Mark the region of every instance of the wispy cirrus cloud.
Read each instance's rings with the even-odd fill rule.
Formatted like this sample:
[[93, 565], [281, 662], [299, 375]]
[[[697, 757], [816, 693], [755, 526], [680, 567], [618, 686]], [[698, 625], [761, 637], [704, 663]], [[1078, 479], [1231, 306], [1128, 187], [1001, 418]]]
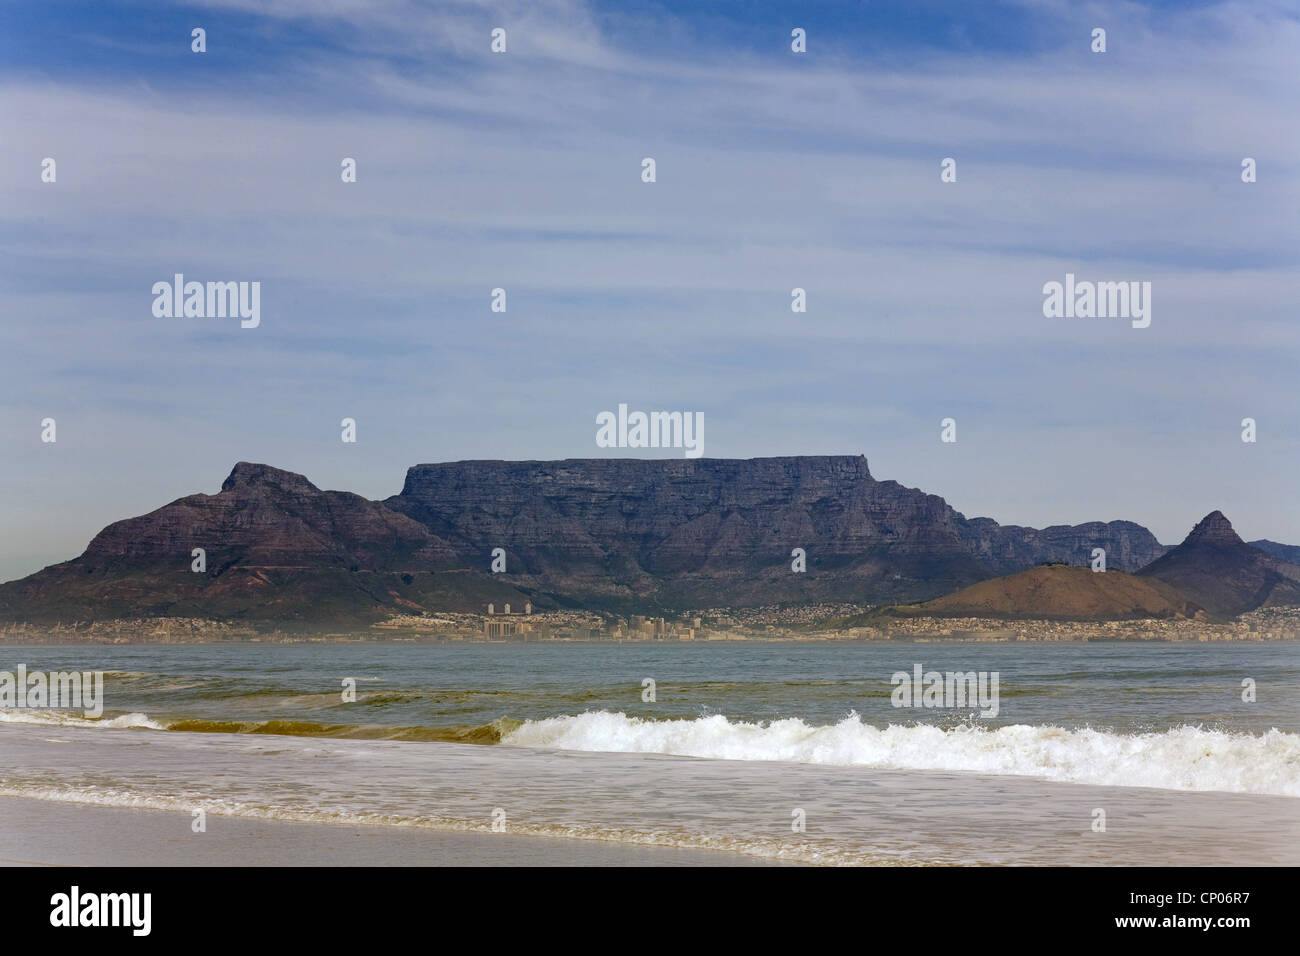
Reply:
[[[5, 312], [0, 427], [6, 435], [3, 578], [73, 554], [105, 522], [217, 482], [234, 459], [263, 459], [375, 497], [393, 493], [407, 464], [435, 459], [594, 456], [594, 412], [620, 402], [705, 411], [711, 456], [865, 452], [875, 472], [943, 494], [959, 509], [1025, 525], [1130, 517], [1175, 540], [1204, 512], [1223, 507], [1247, 536], [1300, 539], [1300, 517], [1286, 504], [1300, 452], [1294, 416], [1296, 221], [1296, 16], [1278, 5], [1007, 4], [999, 8], [1005, 40], [980, 46], [985, 23], [938, 20], [923, 34], [886, 3], [834, 22], [821, 7], [719, 6], [706, 15], [646, 5], [243, 2], [133, 6], [135, 16], [70, 22], [103, 63], [38, 70], [39, 49], [0, 75], [0, 110], [8, 147], [0, 157]], [[264, 321], [258, 331], [151, 317], [149, 287], [179, 270], [195, 278], [261, 279]], [[1044, 320], [1039, 288], [1067, 272], [1155, 283], [1154, 324]], [[789, 26], [807, 10], [810, 54], [788, 53]], [[1246, 414], [1261, 419], [1261, 444], [1242, 447], [1235, 425]], [[33, 442], [44, 414], [60, 418], [58, 449]], [[344, 415], [359, 419], [361, 445], [341, 446], [335, 426]], [[209, 54], [188, 53], [188, 24], [209, 29]], [[1258, 159], [1261, 180], [1247, 187], [1236, 172], [1243, 155]], [[958, 418], [959, 444], [939, 446], [938, 420]], [[1091, 25], [1107, 25], [1110, 51], [1088, 53]], [[488, 30], [509, 30], [509, 54], [489, 53]], [[488, 291], [509, 289], [509, 313], [488, 312]], [[42, 156], [58, 158], [58, 184], [37, 180]], [[358, 159], [359, 182], [339, 182], [341, 157]], [[958, 159], [958, 183], [938, 182], [942, 157]], [[639, 182], [641, 157], [658, 159], [658, 183]], [[808, 289], [809, 313], [789, 312], [792, 287]], [[31, 38], [57, 29], [33, 15]]]

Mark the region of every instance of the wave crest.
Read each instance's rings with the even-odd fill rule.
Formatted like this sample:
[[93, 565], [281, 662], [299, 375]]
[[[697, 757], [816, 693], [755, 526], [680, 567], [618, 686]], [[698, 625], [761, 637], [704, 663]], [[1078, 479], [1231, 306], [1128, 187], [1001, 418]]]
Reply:
[[0, 710], [0, 722], [49, 726], [82, 727], [94, 727], [120, 729], [137, 728], [160, 730], [165, 728], [144, 713], [133, 713], [121, 714], [111, 717], [89, 718], [80, 713], [51, 709]]
[[926, 725], [891, 725], [882, 729], [863, 722], [854, 713], [834, 725], [810, 725], [797, 718], [760, 722], [732, 721], [720, 715], [690, 719], [650, 720], [602, 711], [526, 722], [503, 736], [502, 743], [511, 746], [626, 753], [653, 753], [717, 759], [777, 761], [890, 769], [969, 772], [985, 774], [1034, 776], [1060, 782], [1182, 790], [1210, 790], [1300, 797], [1300, 735], [1271, 730], [1258, 736], [1184, 726], [1157, 733], [1122, 734], [1097, 730], [1018, 725], [990, 728], [968, 725], [948, 729]]

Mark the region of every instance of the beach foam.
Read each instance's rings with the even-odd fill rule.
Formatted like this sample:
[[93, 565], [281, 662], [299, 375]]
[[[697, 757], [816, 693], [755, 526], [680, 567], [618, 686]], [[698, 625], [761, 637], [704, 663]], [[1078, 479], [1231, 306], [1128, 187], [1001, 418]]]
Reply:
[[159, 723], [142, 713], [130, 713], [117, 715], [113, 717], [92, 718], [86, 717], [80, 713], [51, 709], [40, 709], [27, 708], [18, 710], [0, 710], [0, 723], [33, 724], [47, 726], [61, 726], [94, 727], [113, 729], [139, 728], [157, 730], [165, 729], [164, 725]]
[[[231, 839], [219, 817], [476, 832], [491, 838], [500, 812], [510, 834], [723, 850], [818, 864], [1162, 865], [1295, 865], [1300, 803], [1285, 796], [1083, 786], [1021, 776], [945, 773], [756, 760], [699, 759], [648, 753], [605, 753], [543, 748], [212, 733], [171, 733], [67, 726], [51, 731], [0, 722], [0, 796], [108, 807], [207, 813], [207, 831]], [[154, 828], [174, 843], [185, 844], [193, 831], [183, 818]], [[1095, 807], [1103, 807], [1116, 826], [1113, 838], [1092, 828]], [[102, 851], [113, 837], [94, 836]]]
[[1300, 736], [1274, 730], [1258, 735], [1231, 733], [1184, 726], [1157, 733], [1120, 734], [1096, 730], [1017, 725], [989, 729], [970, 725], [947, 729], [926, 725], [874, 727], [852, 714], [834, 725], [812, 726], [796, 718], [757, 723], [734, 721], [720, 715], [692, 719], [652, 721], [604, 711], [527, 722], [504, 736], [502, 743], [509, 746], [604, 752], [647, 753], [751, 761], [785, 761], [813, 764], [1032, 776], [1060, 782], [1183, 790], [1204, 790], [1300, 796]]

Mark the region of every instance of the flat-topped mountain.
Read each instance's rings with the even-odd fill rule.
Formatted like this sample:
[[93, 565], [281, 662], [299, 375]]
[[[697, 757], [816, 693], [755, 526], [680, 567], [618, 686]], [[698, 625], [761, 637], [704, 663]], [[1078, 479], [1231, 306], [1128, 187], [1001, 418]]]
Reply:
[[[318, 488], [301, 475], [260, 464], [238, 463], [216, 495], [192, 494], [141, 517], [113, 523], [96, 536], [82, 556], [0, 587], [0, 619], [42, 621], [166, 615], [264, 622], [367, 622], [404, 610], [481, 610], [488, 600], [627, 611], [832, 601], [883, 603], [923, 600], [1050, 561], [1084, 565], [1094, 547], [1105, 548], [1112, 569], [1134, 571], [1167, 551], [1143, 526], [1121, 521], [1035, 529], [964, 517], [939, 497], [873, 477], [861, 456], [805, 456], [755, 459], [581, 459], [557, 461], [467, 461], [413, 466], [400, 494], [381, 502]], [[193, 548], [206, 549], [206, 571], [191, 572]], [[491, 574], [492, 553], [505, 551], [506, 573]], [[806, 572], [790, 570], [796, 547], [806, 553]]]
[[[589, 459], [521, 462], [473, 461], [419, 465], [410, 468], [402, 493], [384, 504], [415, 519], [466, 557], [481, 562], [493, 546], [507, 550], [510, 569], [539, 589], [560, 591], [584, 602], [681, 607], [763, 604], [784, 601], [873, 601], [926, 597], [1047, 560], [1082, 563], [1094, 547], [1105, 547], [1115, 566], [1135, 570], [1166, 550], [1147, 529], [1127, 521], [1034, 529], [963, 517], [940, 497], [873, 478], [862, 456], [805, 456], [731, 460]], [[805, 549], [807, 573], [791, 573], [792, 549]]]
[[1300, 604], [1300, 567], [1245, 543], [1235, 532], [1227, 518], [1218, 510], [1203, 518], [1182, 543], [1138, 572], [1139, 576], [1164, 582], [1191, 596], [1215, 616], [1230, 617], [1260, 607]]

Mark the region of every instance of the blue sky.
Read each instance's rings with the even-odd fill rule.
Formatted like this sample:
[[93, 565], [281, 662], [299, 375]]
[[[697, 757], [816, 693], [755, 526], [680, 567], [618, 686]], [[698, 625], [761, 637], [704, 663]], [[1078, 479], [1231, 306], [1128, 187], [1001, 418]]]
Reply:
[[[864, 453], [875, 475], [942, 495], [961, 512], [1028, 526], [1130, 518], [1175, 543], [1209, 510], [1222, 509], [1245, 537], [1299, 542], [1296, 293], [1300, 21], [1293, 3], [652, 3], [233, 0], [209, 3], [51, 3], [0, 5], [0, 434], [0, 580], [75, 556], [101, 526], [196, 491], [215, 492], [235, 460], [265, 461], [377, 499], [397, 492], [411, 463], [472, 458], [561, 458], [633, 453], [597, 448], [595, 414], [619, 406], [704, 412], [707, 457]], [[1069, 272], [1086, 279], [1152, 281], [1153, 323], [1141, 331], [1118, 319], [1044, 319], [1041, 288]], [[262, 324], [153, 317], [151, 286], [178, 271], [193, 279], [261, 281]], [[358, 420], [358, 444], [339, 441], [341, 418]], [[807, 289], [808, 313], [790, 313], [790, 289]], [[358, 159], [358, 183], [340, 182], [342, 157]], [[488, 51], [494, 26], [508, 30], [508, 53]], [[1259, 442], [1240, 442], [1241, 418], [1259, 421]], [[958, 182], [939, 182], [940, 159], [957, 159]], [[958, 420], [957, 444], [938, 441], [944, 417]], [[792, 28], [808, 30], [808, 53], [789, 51]], [[58, 443], [41, 444], [39, 422], [57, 419]], [[493, 287], [507, 288], [508, 312], [489, 312]], [[206, 29], [208, 53], [190, 53], [191, 28]], [[1257, 159], [1259, 182], [1240, 182], [1244, 156]], [[40, 183], [40, 161], [56, 158], [58, 182]], [[658, 182], [640, 182], [642, 157], [656, 158]], [[1107, 53], [1089, 51], [1092, 28], [1107, 29]]]

